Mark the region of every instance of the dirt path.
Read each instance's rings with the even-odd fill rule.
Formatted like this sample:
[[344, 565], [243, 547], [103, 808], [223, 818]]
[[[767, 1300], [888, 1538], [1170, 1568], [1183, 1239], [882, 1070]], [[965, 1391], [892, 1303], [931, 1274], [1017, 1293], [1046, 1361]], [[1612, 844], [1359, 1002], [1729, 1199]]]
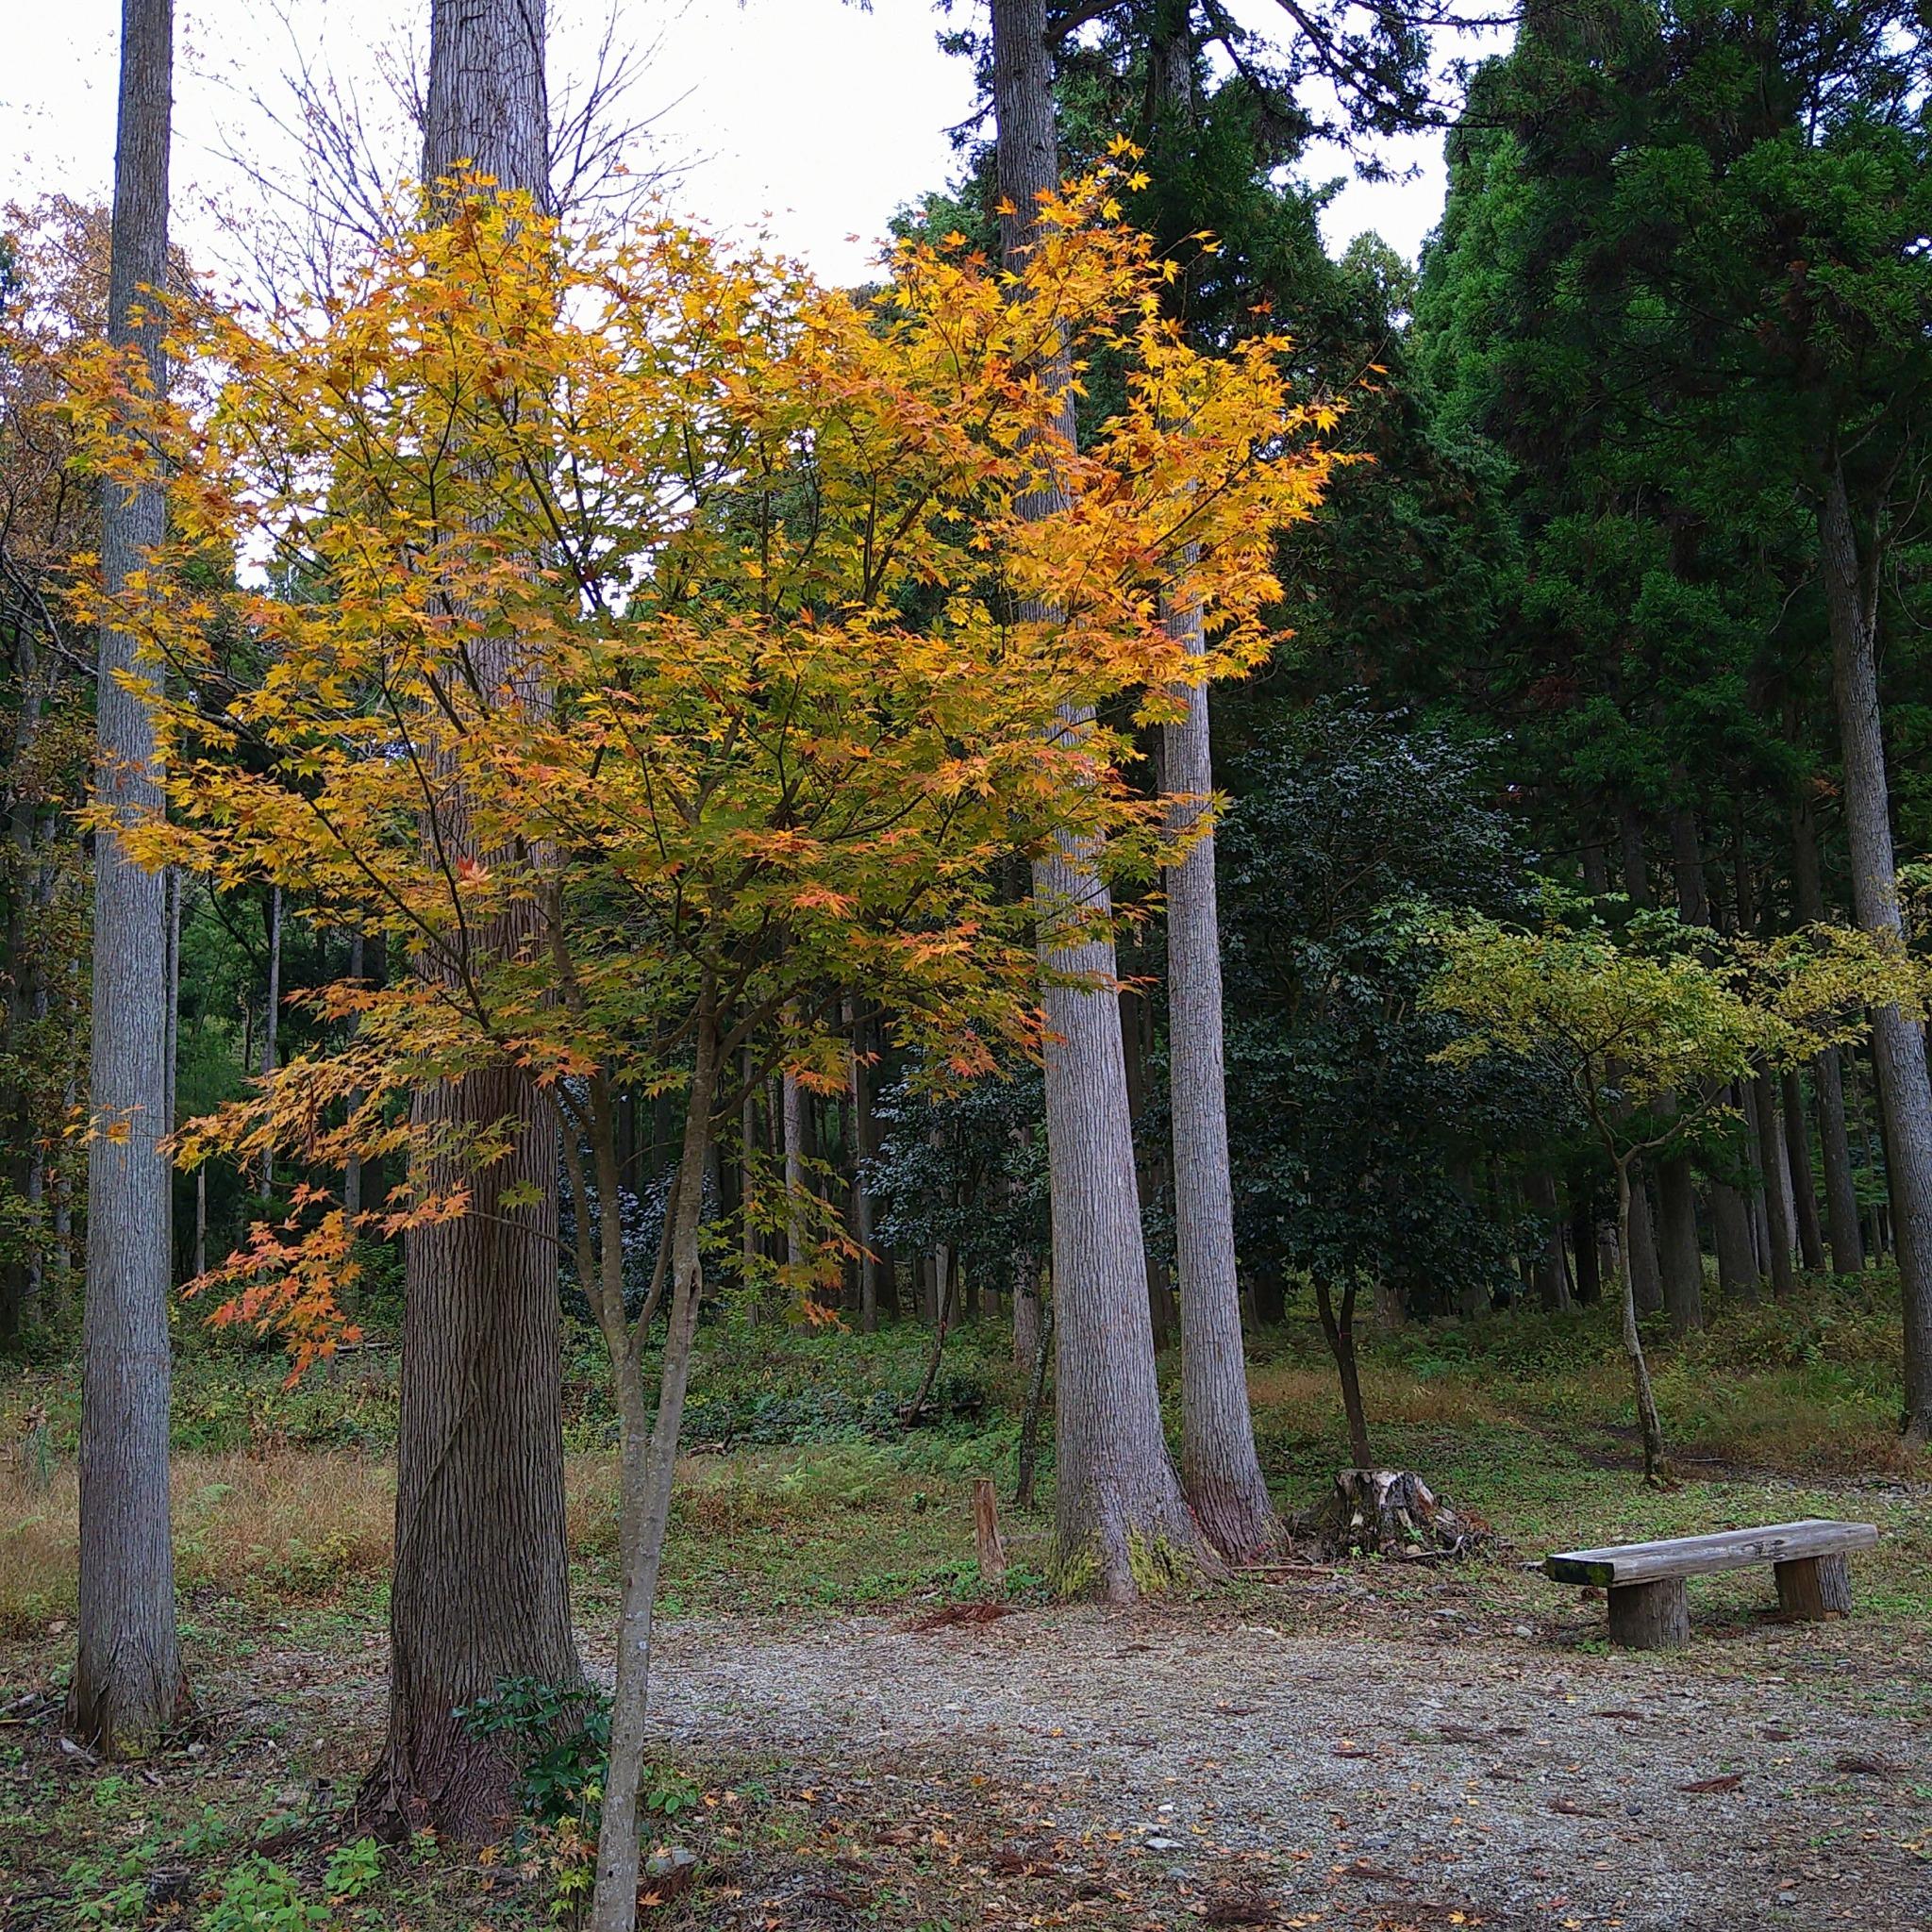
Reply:
[[[1008, 1793], [1007, 1871], [1072, 1839], [1087, 1861], [1044, 1868], [1091, 1877], [1096, 1851], [1169, 1906], [1148, 1924], [1230, 1923], [1227, 1887], [1264, 1883], [1288, 1924], [1399, 1927], [1434, 1924], [1704, 1932], [1769, 1927], [1932, 1928], [1932, 1667], [1867, 1624], [1744, 1628], [1669, 1659], [1580, 1648], [1587, 1623], [1531, 1635], [1436, 1611], [1407, 1626], [1342, 1637], [1280, 1630], [1215, 1614], [1055, 1609], [1021, 1611], [991, 1624], [916, 1631], [902, 1619], [852, 1619], [790, 1631], [746, 1618], [693, 1620], [667, 1629], [653, 1702], [669, 1741], [763, 1756], [790, 1775], [844, 1780], [846, 1807], [911, 1795], [922, 1780], [994, 1784]], [[1004, 1904], [993, 1890], [982, 1923], [1040, 1923]]]

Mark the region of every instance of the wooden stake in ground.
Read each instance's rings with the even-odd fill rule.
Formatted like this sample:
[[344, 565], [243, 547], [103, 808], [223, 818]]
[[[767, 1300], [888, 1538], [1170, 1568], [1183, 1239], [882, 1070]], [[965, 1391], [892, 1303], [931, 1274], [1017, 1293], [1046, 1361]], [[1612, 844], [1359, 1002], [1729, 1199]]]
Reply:
[[996, 1493], [993, 1481], [987, 1477], [974, 1478], [973, 1493], [976, 1549], [982, 1584], [990, 1594], [998, 1595], [1005, 1591], [1007, 1558], [998, 1523]]

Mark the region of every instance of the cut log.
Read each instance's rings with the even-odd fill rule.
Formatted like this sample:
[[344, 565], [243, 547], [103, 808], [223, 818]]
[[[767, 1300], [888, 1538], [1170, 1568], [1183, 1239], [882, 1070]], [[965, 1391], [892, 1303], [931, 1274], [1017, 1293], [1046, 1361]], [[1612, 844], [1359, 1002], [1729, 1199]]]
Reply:
[[1781, 1613], [1791, 1621], [1820, 1621], [1848, 1614], [1852, 1607], [1850, 1565], [1844, 1554], [1828, 1554], [1775, 1563], [1774, 1574]]
[[1671, 1576], [1653, 1581], [1608, 1589], [1607, 1597], [1608, 1634], [1611, 1641], [1624, 1647], [1652, 1650], [1684, 1648], [1690, 1643], [1690, 1627], [1687, 1587], [1683, 1576]]
[[983, 1477], [974, 1480], [974, 1500], [975, 1536], [981, 1581], [989, 1591], [997, 1593], [1004, 1591], [1007, 1559], [998, 1524], [995, 1488], [991, 1479]]

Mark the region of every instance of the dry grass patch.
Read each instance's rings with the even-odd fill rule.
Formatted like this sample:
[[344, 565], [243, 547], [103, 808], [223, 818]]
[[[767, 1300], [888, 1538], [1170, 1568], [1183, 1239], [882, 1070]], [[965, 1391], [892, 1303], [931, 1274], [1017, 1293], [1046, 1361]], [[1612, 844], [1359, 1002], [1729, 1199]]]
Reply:
[[[185, 1590], [207, 1585], [236, 1596], [263, 1589], [285, 1597], [325, 1600], [351, 1584], [384, 1574], [391, 1558], [394, 1476], [390, 1466], [362, 1457], [282, 1449], [258, 1457], [242, 1454], [175, 1457], [172, 1487], [177, 1583]], [[0, 1474], [0, 1634], [25, 1638], [75, 1609], [77, 1561], [77, 1474], [67, 1462], [43, 1486], [16, 1467]]]

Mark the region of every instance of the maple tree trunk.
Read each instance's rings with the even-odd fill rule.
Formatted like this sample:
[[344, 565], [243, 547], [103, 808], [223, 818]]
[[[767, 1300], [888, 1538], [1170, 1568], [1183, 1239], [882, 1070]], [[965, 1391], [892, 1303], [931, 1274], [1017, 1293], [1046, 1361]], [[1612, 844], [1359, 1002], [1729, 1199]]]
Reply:
[[[1861, 560], [1840, 463], [1833, 458], [1820, 507], [1822, 571], [1833, 651], [1833, 687], [1841, 741], [1845, 821], [1849, 842], [1855, 916], [1862, 928], [1902, 939], [1875, 660], [1875, 575]], [[1894, 1239], [1902, 1288], [1905, 1425], [1920, 1440], [1932, 1431], [1932, 1087], [1928, 1087], [1924, 1030], [1892, 1006], [1873, 1014], [1872, 1041], [1895, 1212]]]
[[[1056, 1569], [1066, 1588], [1091, 1584], [1108, 1599], [1126, 1600], [1190, 1569], [1219, 1566], [1188, 1506], [1170, 1457], [1161, 1422], [1111, 939], [1103, 932], [1070, 944], [1056, 935], [1055, 907], [1078, 906], [1104, 922], [1111, 907], [1096, 868], [1099, 853], [1064, 846], [1034, 866], [1043, 961], [1056, 973], [1080, 974], [1087, 984], [1045, 986], [1045, 1091], [1051, 1195], [1058, 1405]], [[994, 0], [991, 18], [1003, 258], [1016, 267], [1030, 244], [1040, 195], [1057, 187], [1058, 168], [1045, 0]], [[1061, 437], [1074, 441], [1074, 402], [1062, 371], [1045, 373], [1064, 390]], [[1021, 508], [1040, 517], [1053, 513], [1061, 498], [1053, 485]], [[1077, 734], [1090, 721], [1075, 714], [1063, 728]]]
[[620, 1542], [624, 1573], [609, 1744], [597, 1855], [597, 1873], [589, 1917], [590, 1932], [632, 1932], [637, 1918], [640, 1855], [640, 1795], [645, 1750], [654, 1614], [702, 1289], [700, 1222], [718, 1070], [716, 1020], [708, 1010], [700, 1021], [677, 1179], [671, 1263], [672, 1291], [654, 1418], [648, 1414], [635, 1359], [616, 1360], [623, 1441]]
[[[405, 1241], [406, 1305], [400, 1364], [395, 1568], [391, 1607], [392, 1667], [389, 1740], [360, 1800], [372, 1822], [394, 1830], [427, 1824], [465, 1842], [497, 1836], [512, 1817], [517, 1766], [493, 1740], [473, 1736], [453, 1713], [508, 1676], [569, 1686], [581, 1678], [570, 1623], [560, 1405], [560, 1344], [556, 1241], [558, 1142], [555, 1122], [526, 1080], [508, 1067], [419, 1091], [413, 1104], [415, 1124], [508, 1123], [509, 1153], [481, 1174], [468, 1174], [474, 1204], [460, 1218], [410, 1231]], [[432, 184], [470, 162], [506, 187], [547, 197], [543, 0], [433, 0], [424, 174]], [[541, 684], [517, 659], [514, 639], [472, 645], [479, 691], [523, 688], [508, 701], [541, 703]], [[512, 952], [531, 944], [536, 908], [515, 907], [476, 939], [489, 951]], [[460, 850], [468, 833], [454, 821], [446, 836]]]
[[[76, 1737], [108, 1756], [145, 1747], [175, 1720], [187, 1700], [175, 1619], [169, 1491], [170, 1347], [168, 1321], [170, 1166], [161, 1149], [167, 1103], [164, 879], [133, 864], [112, 830], [95, 832], [88, 1218], [79, 1471], [78, 1647], [67, 1723]], [[135, 326], [142, 289], [166, 286], [174, 25], [172, 0], [124, 0], [109, 298], [109, 340], [140, 350], [157, 389], [167, 379], [159, 317]], [[126, 820], [158, 811], [163, 805], [152, 718], [144, 702], [116, 679], [135, 664], [135, 639], [104, 625], [98, 639], [96, 798]], [[110, 482], [103, 488], [102, 576], [116, 592], [165, 534], [164, 496], [153, 484], [127, 493]]]
[[1628, 1263], [1634, 1196], [1628, 1161], [1617, 1164], [1618, 1207], [1621, 1241], [1622, 1329], [1624, 1343], [1631, 1366], [1636, 1407], [1642, 1443], [1645, 1482], [1661, 1483], [1667, 1472], [1659, 1420], [1641, 1341], [1633, 1275]]
[[1356, 1468], [1365, 1470], [1373, 1467], [1374, 1459], [1369, 1440], [1356, 1350], [1354, 1318], [1358, 1286], [1352, 1278], [1344, 1286], [1339, 1311], [1334, 1304], [1326, 1277], [1318, 1275], [1315, 1282], [1318, 1315], [1338, 1371], [1351, 1454]]

